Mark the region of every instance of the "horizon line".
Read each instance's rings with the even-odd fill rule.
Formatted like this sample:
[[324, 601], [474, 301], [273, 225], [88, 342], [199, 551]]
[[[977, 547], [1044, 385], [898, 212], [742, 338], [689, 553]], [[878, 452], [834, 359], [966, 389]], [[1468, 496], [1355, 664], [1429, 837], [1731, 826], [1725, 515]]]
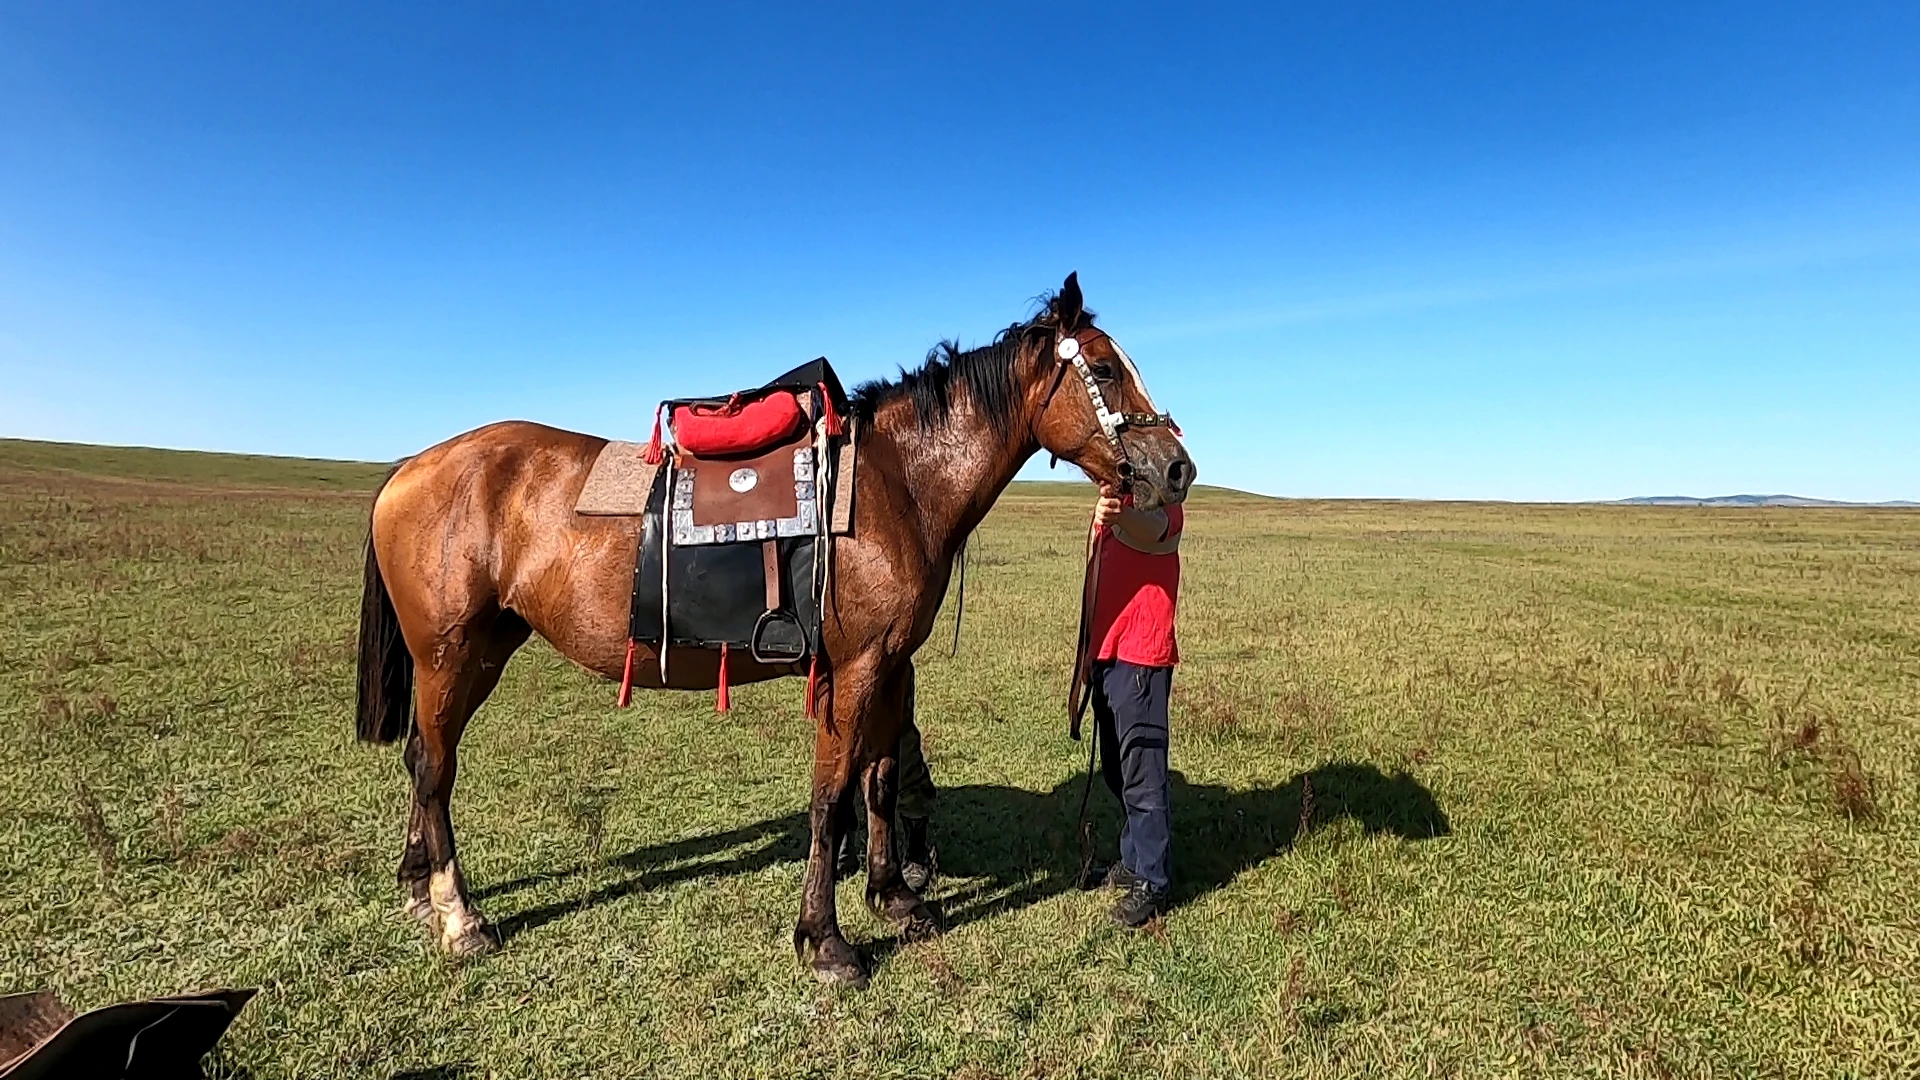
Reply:
[[[1847, 501], [1777, 493], [1744, 493], [1709, 496], [1669, 495], [1632, 496], [1613, 499], [1521, 499], [1480, 496], [1433, 497], [1378, 495], [1290, 495], [1269, 493], [1217, 484], [1196, 484], [1195, 488], [1281, 501], [1324, 502], [1489, 503], [1520, 506], [1647, 506], [1671, 508], [1738, 509], [1848, 509], [1920, 509], [1920, 500]], [[393, 467], [407, 458], [386, 461], [350, 458], [338, 458], [120, 443], [95, 443], [1, 435], [0, 441], [64, 447], [151, 451], [163, 453], [323, 464]], [[1008, 485], [1072, 485], [1086, 481], [1055, 479], [1016, 479]], [[1740, 503], [1735, 500], [1792, 500], [1780, 503], [1756, 502]]]

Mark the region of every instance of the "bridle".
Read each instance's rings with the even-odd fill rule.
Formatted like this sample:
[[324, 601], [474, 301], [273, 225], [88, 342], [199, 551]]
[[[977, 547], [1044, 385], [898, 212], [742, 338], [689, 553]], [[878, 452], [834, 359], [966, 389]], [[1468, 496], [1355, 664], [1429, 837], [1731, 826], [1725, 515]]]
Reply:
[[[1157, 411], [1143, 378], [1129, 356], [1110, 335], [1095, 327], [1068, 334], [1056, 331], [1055, 353], [1060, 365], [1047, 401], [1051, 400], [1069, 366], [1078, 374], [1086, 390], [1100, 428], [1113, 453], [1121, 494], [1127, 493], [1131, 487], [1133, 469], [1122, 438], [1122, 432], [1130, 428], [1168, 427], [1176, 437], [1182, 432], [1169, 414]], [[1086, 344], [1103, 339], [1110, 346], [1153, 412], [1131, 412], [1115, 411], [1109, 407], [1105, 393], [1086, 358]]]

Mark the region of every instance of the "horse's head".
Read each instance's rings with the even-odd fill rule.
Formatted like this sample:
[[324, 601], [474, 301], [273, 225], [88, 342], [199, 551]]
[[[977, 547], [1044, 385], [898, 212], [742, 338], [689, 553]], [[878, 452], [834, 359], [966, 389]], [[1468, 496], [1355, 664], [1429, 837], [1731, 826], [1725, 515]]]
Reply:
[[1071, 274], [1033, 326], [1041, 332], [1037, 344], [1042, 350], [1040, 401], [1034, 432], [1043, 449], [1069, 461], [1102, 486], [1133, 495], [1135, 505], [1145, 510], [1183, 501], [1197, 473], [1171, 417], [1157, 410], [1136, 367], [1114, 339], [1093, 325], [1093, 316], [1085, 309], [1076, 274]]

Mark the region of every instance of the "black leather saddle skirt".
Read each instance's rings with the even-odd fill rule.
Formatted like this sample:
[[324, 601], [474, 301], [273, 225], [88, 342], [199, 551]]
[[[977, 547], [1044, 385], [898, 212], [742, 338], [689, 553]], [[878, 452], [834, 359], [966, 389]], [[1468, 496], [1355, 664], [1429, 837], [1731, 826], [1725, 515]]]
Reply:
[[820, 591], [816, 577], [817, 536], [784, 537], [776, 540], [781, 575], [780, 608], [769, 617], [762, 542], [709, 543], [687, 546], [667, 546], [668, 468], [657, 472], [644, 517], [632, 612], [632, 636], [638, 640], [672, 645], [750, 650], [765, 659], [802, 660], [818, 649]]

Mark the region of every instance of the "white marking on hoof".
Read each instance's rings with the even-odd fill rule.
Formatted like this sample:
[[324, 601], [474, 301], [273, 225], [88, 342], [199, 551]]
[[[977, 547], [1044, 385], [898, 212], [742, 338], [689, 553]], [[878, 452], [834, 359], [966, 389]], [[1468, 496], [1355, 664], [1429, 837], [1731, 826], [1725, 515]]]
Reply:
[[816, 967], [812, 969], [817, 981], [825, 985], [840, 986], [858, 990], [868, 989], [870, 979], [864, 971], [854, 970], [850, 971], [837, 966], [828, 968]]
[[428, 926], [434, 926], [439, 918], [431, 901], [422, 897], [412, 897], [402, 907], [403, 916]]
[[463, 932], [457, 937], [445, 937], [442, 941], [443, 949], [451, 955], [458, 957], [478, 955], [490, 952], [497, 948], [497, 943], [481, 921], [476, 920], [469, 923]]
[[463, 894], [457, 865], [450, 865], [433, 873], [429, 882], [431, 905], [439, 923], [443, 948], [450, 953], [461, 955], [488, 950], [494, 944], [486, 930], [485, 920], [469, 907]]

